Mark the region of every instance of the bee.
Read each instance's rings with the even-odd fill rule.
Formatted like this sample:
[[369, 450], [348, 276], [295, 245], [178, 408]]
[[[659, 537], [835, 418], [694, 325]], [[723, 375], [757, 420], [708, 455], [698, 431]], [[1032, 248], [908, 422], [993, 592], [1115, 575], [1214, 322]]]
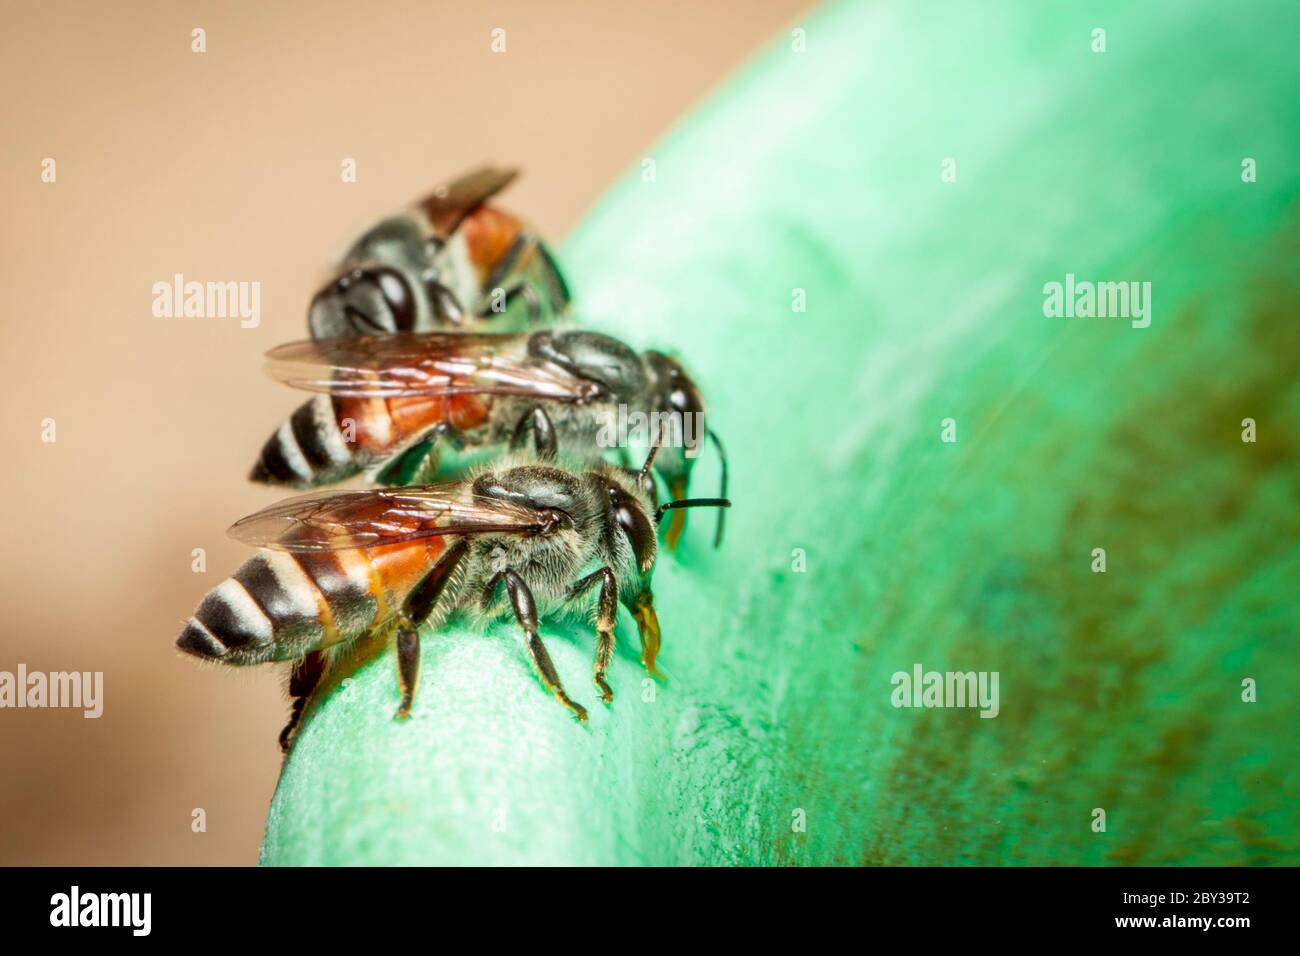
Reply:
[[645, 669], [654, 676], [661, 637], [650, 586], [657, 550], [656, 526], [667, 512], [697, 506], [730, 507], [726, 499], [684, 499], [657, 505], [650, 468], [658, 449], [657, 440], [639, 473], [602, 462], [582, 471], [535, 460], [507, 463], [458, 482], [395, 489], [319, 492], [286, 500], [235, 523], [229, 534], [263, 550], [207, 594], [178, 637], [178, 649], [201, 658], [235, 665], [294, 660], [290, 689], [295, 705], [280, 742], [286, 750], [305, 701], [335, 655], [368, 634], [395, 641], [400, 694], [396, 718], [408, 717], [419, 678], [419, 626], [439, 627], [455, 611], [479, 623], [513, 615], [522, 630], [526, 648], [543, 686], [581, 722], [588, 711], [568, 696], [539, 634], [539, 619], [560, 609], [584, 607], [591, 611], [597, 639], [592, 678], [603, 702], [614, 698], [605, 676], [613, 654], [616, 608], [621, 601], [637, 621]]
[[[553, 460], [562, 446], [566, 455], [598, 459], [604, 449], [623, 446], [620, 434], [635, 413], [651, 435], [666, 427], [672, 433], [655, 466], [674, 498], [686, 497], [690, 472], [707, 435], [718, 450], [723, 464], [721, 497], [726, 497], [726, 465], [721, 442], [704, 424], [704, 403], [699, 389], [675, 358], [653, 350], [640, 354], [615, 338], [587, 331], [546, 330], [529, 333], [404, 333], [289, 343], [268, 352], [270, 375], [294, 387], [320, 393], [300, 406], [265, 443], [249, 478], [255, 482], [304, 488], [320, 487], [365, 472], [382, 484], [401, 485], [433, 481], [441, 447], [487, 449], [534, 447], [540, 459]], [[671, 549], [678, 541], [684, 524], [675, 515], [664, 539]], [[721, 519], [715, 539], [722, 540]]]
[[517, 177], [517, 171], [482, 167], [436, 190], [404, 213], [383, 220], [364, 234], [347, 252], [332, 279], [312, 298], [307, 319], [313, 338], [481, 327], [484, 322], [503, 332], [552, 322], [567, 309], [570, 297], [563, 275], [546, 245], [524, 222], [487, 202]]

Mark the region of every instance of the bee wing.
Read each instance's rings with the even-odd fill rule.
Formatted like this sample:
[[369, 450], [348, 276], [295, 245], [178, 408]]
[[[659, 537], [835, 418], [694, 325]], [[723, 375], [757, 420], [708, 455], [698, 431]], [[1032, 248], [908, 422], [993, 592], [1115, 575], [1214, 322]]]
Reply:
[[475, 394], [511, 395], [564, 402], [583, 402], [595, 397], [598, 386], [550, 362], [525, 355], [521, 345], [524, 335], [447, 333], [400, 333], [386, 336], [363, 336], [301, 341], [280, 346], [267, 353], [267, 369], [272, 378], [296, 388], [342, 397], [381, 398]]
[[450, 183], [440, 186], [416, 204], [426, 213], [434, 231], [444, 238], [451, 235], [469, 213], [507, 186], [518, 176], [518, 169], [501, 169], [485, 166], [466, 173]]
[[314, 493], [287, 499], [242, 519], [228, 529], [229, 536], [251, 545], [283, 551], [312, 552], [368, 548], [442, 535], [468, 535], [485, 532], [535, 534], [553, 530], [561, 513], [547, 509], [535, 509], [494, 498], [465, 496], [463, 482], [407, 488]]

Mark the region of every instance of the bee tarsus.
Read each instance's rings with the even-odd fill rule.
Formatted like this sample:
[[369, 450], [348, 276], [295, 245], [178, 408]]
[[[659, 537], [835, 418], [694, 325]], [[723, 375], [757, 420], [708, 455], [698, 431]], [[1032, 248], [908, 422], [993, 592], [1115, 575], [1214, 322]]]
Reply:
[[597, 640], [593, 674], [593, 680], [600, 693], [601, 700], [607, 704], [612, 703], [614, 695], [606, 680], [606, 673], [612, 658], [615, 640], [614, 631], [618, 591], [617, 577], [611, 568], [604, 567], [573, 584], [568, 595], [572, 601], [578, 599], [598, 581], [601, 585], [596, 621]]

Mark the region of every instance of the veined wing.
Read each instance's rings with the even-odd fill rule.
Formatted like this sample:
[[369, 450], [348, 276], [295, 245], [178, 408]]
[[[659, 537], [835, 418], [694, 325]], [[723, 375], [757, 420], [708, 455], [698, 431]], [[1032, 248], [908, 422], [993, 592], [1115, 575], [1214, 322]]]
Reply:
[[267, 352], [267, 370], [272, 377], [293, 387], [343, 397], [383, 398], [477, 394], [510, 395], [578, 404], [595, 398], [600, 387], [550, 362], [527, 354], [524, 335], [441, 332], [348, 337], [292, 342]]
[[533, 507], [468, 493], [465, 483], [449, 483], [406, 488], [314, 493], [287, 499], [236, 522], [228, 532], [233, 538], [258, 547], [297, 552], [315, 552], [377, 547], [435, 536], [487, 533], [545, 534], [565, 522], [562, 511]]
[[434, 231], [444, 239], [452, 234], [468, 214], [507, 186], [519, 175], [516, 169], [501, 169], [485, 166], [471, 171], [448, 183], [439, 187], [415, 204], [425, 212]]

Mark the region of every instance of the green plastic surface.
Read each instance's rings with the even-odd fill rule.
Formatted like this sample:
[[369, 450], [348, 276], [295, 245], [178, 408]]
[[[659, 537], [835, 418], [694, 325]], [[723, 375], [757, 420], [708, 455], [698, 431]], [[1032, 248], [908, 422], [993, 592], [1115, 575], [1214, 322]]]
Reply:
[[[1300, 736], [1297, 731], [1300, 548], [1300, 339], [1298, 9], [1294, 3], [1169, 3], [837, 4], [807, 18], [805, 53], [784, 36], [658, 146], [605, 198], [563, 250], [580, 322], [638, 345], [676, 348], [698, 376], [731, 457], [733, 507], [723, 550], [710, 550], [712, 514], [692, 514], [681, 553], [662, 559], [655, 578], [669, 682], [652, 690], [638, 664], [634, 623], [621, 611], [612, 708], [600, 706], [590, 681], [593, 640], [589, 627], [548, 620], [541, 630], [570, 693], [593, 711], [588, 726], [575, 724], [532, 675], [516, 628], [424, 634], [423, 677], [412, 721], [393, 723], [397, 679], [391, 651], [368, 664], [313, 709], [273, 798], [262, 856], [264, 864], [453, 863], [458, 864], [1300, 864]], [[1066, 277], [1152, 282], [1152, 323], [1043, 316], [1043, 284]], [[892, 707], [891, 674], [913, 667], [1000, 673], [1000, 713]], [[707, 456], [692, 491], [712, 494], [717, 462]], [[1092, 573], [1093, 548], [1106, 548], [1107, 573]], [[1258, 441], [1241, 441], [1242, 419], [1257, 420]], [[1258, 702], [1242, 702], [1244, 678], [1258, 681]], [[1092, 52], [1094, 27], [1107, 29], [1107, 52]], [[1242, 182], [1244, 157], [1257, 161], [1258, 181]], [[940, 441], [943, 419], [955, 419], [956, 443]], [[1106, 832], [1094, 832], [1094, 808], [1107, 811]], [[947, 157], [957, 160], [956, 182], [941, 178]]]

